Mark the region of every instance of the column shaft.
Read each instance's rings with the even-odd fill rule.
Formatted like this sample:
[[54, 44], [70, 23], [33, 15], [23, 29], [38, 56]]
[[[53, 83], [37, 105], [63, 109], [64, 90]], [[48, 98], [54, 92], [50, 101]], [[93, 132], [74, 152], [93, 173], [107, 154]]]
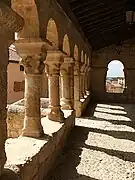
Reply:
[[46, 73], [48, 74], [49, 88], [49, 104], [50, 112], [48, 114], [48, 119], [52, 120], [53, 121], [59, 122], [63, 122], [64, 118], [64, 115], [62, 111], [61, 112], [60, 99], [60, 87], [59, 89], [60, 83], [60, 68], [62, 61], [62, 53], [59, 51], [51, 51], [53, 52], [48, 52], [48, 56], [46, 63]]
[[69, 109], [73, 109], [73, 105], [74, 93], [74, 83], [73, 68], [74, 70], [73, 61], [71, 64], [71, 57], [70, 60], [68, 57], [68, 60], [66, 58], [67, 62], [69, 60], [69, 62], [63, 64], [61, 70], [61, 74], [62, 90], [62, 100], [61, 98], [62, 109], [68, 110]]
[[22, 135], [26, 136], [35, 137], [39, 137], [43, 134], [43, 130], [41, 124], [41, 119], [40, 106], [41, 88], [41, 75], [35, 75], [25, 74], [25, 112], [24, 127], [22, 133]]
[[36, 39], [36, 41], [32, 41], [32, 43], [29, 43], [29, 40], [25, 39], [22, 40], [24, 41], [16, 41], [15, 45], [17, 49], [18, 53], [22, 58], [21, 64], [22, 63], [23, 64], [25, 71], [25, 111], [24, 126], [22, 132], [22, 136], [26, 136], [31, 137], [38, 138], [43, 135], [43, 128], [41, 124], [40, 102], [41, 92], [42, 77], [45, 65], [44, 64], [45, 59], [47, 54], [44, 46], [44, 42], [40, 39]]

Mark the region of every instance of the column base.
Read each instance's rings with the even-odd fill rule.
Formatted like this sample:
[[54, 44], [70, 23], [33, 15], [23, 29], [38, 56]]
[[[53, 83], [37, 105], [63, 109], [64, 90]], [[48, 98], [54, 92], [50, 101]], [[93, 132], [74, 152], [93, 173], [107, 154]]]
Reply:
[[31, 137], [35, 138], [39, 138], [43, 136], [44, 134], [43, 130], [39, 131], [33, 131], [29, 129], [22, 129], [22, 136]]
[[60, 100], [62, 101], [61, 104], [61, 109], [66, 110], [72, 110], [73, 108], [71, 101], [72, 100], [65, 99]]
[[90, 91], [86, 90], [86, 95], [89, 96], [90, 95]]
[[60, 123], [64, 122], [64, 118], [65, 120], [64, 115], [65, 114], [61, 111], [60, 107], [51, 107], [51, 112], [47, 115], [48, 119], [56, 122], [62, 122]]
[[41, 122], [40, 118], [34, 117], [35, 118], [29, 117], [25, 117], [24, 122], [24, 128], [22, 130], [22, 136], [32, 137], [34, 138], [38, 138], [42, 136], [43, 136], [44, 133], [43, 128], [41, 124]]
[[84, 94], [81, 94], [80, 97], [80, 99], [85, 99]]

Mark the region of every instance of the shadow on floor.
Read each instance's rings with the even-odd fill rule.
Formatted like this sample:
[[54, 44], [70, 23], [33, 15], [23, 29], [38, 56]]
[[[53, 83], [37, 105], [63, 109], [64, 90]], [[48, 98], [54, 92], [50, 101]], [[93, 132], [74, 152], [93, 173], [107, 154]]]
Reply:
[[82, 152], [82, 148], [84, 145], [84, 143], [88, 137], [89, 129], [85, 129], [81, 127], [77, 127], [77, 125], [72, 131], [67, 143], [67, 144], [64, 149], [64, 150], [58, 159], [55, 165], [54, 171], [50, 173], [50, 175], [49, 180], [86, 180], [99, 180], [91, 177], [89, 177], [84, 175], [78, 174], [76, 167], [80, 164], [80, 160], [81, 160], [80, 156]]
[[[81, 163], [81, 155], [84, 148], [95, 151], [102, 152], [110, 156], [114, 156], [124, 161], [135, 162], [135, 153], [132, 152], [122, 151], [114, 149], [109, 149], [101, 147], [89, 145], [85, 143], [88, 138], [89, 133], [92, 132], [100, 134], [105, 134], [113, 137], [119, 139], [125, 139], [133, 141], [135, 141], [135, 134], [134, 132], [120, 131], [109, 130], [94, 128], [80, 126], [76, 126], [72, 131], [67, 143], [66, 148], [65, 146], [64, 150], [58, 159], [53, 170], [54, 171], [50, 173], [50, 177], [49, 180], [100, 180], [90, 176], [86, 176], [83, 174], [79, 174], [77, 169], [79, 164]], [[86, 118], [91, 120], [91, 116], [93, 121], [94, 120], [93, 118], [96, 120], [108, 121], [115, 124], [134, 126], [134, 120], [135, 119], [131, 120], [132, 124], [129, 124], [130, 122], [114, 120], [110, 120], [93, 117], [94, 113], [96, 106], [96, 104], [92, 104], [92, 105], [88, 107], [83, 115], [82, 120]], [[133, 114], [127, 112], [129, 116]], [[85, 160], [83, 160], [83, 163], [85, 163]], [[126, 112], [126, 107], [125, 110]]]
[[[120, 105], [115, 104], [111, 104], [109, 109], [106, 105], [106, 107], [102, 107], [100, 104], [96, 104], [92, 103], [91, 105], [87, 107], [85, 112], [83, 114], [82, 118], [87, 119], [101, 121], [107, 121], [115, 125], [125, 125], [135, 129], [135, 105], [133, 104], [118, 104]], [[98, 110], [96, 110], [96, 107], [103, 108], [107, 110], [110, 109], [114, 110], [114, 106], [115, 107], [116, 107], [119, 106], [123, 109], [120, 109], [121, 113], [122, 112], [125, 112], [126, 114], [119, 113], [107, 112], [105, 110], [105, 112]], [[116, 116], [116, 118], [114, 119], [105, 119], [101, 117], [99, 118], [94, 116], [94, 112], [104, 113], [108, 115], [112, 115]], [[117, 120], [117, 117], [119, 118], [119, 116], [121, 116], [121, 120]], [[125, 120], [124, 121], [125, 117], [129, 119], [130, 120]], [[115, 109], [115, 110], [119, 110], [119, 109]], [[122, 118], [123, 115], [123, 120]]]

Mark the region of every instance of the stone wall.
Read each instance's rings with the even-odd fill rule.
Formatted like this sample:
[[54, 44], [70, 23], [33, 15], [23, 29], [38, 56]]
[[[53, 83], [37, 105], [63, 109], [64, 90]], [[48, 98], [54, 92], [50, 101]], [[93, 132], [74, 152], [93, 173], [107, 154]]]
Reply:
[[64, 123], [60, 123], [51, 121], [46, 118], [42, 118], [42, 123], [44, 130], [45, 136], [40, 139], [29, 138], [25, 137], [21, 137], [13, 139], [8, 139], [6, 143], [6, 147], [7, 161], [5, 167], [6, 171], [5, 172], [1, 178], [1, 180], [7, 180], [7, 178], [11, 172], [15, 176], [14, 180], [40, 180], [47, 179], [47, 175], [49, 171], [53, 168], [54, 163], [56, 159], [61, 152], [68, 136], [75, 123], [75, 112], [70, 110], [65, 110], [64, 113], [66, 119], [65, 119]]
[[[120, 53], [117, 52], [117, 47], [114, 45], [101, 49], [93, 53], [92, 60], [92, 98], [97, 101], [100, 100], [106, 100], [104, 101], [111, 100], [118, 101], [122, 100], [124, 102], [135, 102], [135, 85], [134, 81], [135, 71], [135, 39], [130, 39], [132, 40], [125, 41], [121, 49]], [[117, 94], [118, 95], [112, 94], [113, 95], [106, 93], [105, 87], [105, 83], [108, 65], [111, 60], [118, 60], [122, 62], [124, 66], [124, 70], [127, 88], [123, 95]]]

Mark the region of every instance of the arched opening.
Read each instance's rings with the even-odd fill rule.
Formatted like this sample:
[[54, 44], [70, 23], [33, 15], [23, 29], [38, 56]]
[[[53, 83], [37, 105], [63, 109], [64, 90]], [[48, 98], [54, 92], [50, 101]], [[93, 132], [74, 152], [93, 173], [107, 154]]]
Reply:
[[70, 55], [70, 48], [68, 35], [67, 34], [64, 36], [63, 43], [63, 50], [69, 57]]
[[48, 22], [46, 35], [46, 39], [50, 42], [51, 42], [52, 46], [54, 47], [58, 47], [58, 32], [57, 27], [55, 21], [51, 18]]
[[118, 60], [115, 60], [111, 61], [108, 65], [108, 69], [106, 77], [106, 84], [105, 82], [106, 88], [106, 92], [109, 93], [123, 93], [125, 89], [125, 80], [124, 67], [123, 63]]

